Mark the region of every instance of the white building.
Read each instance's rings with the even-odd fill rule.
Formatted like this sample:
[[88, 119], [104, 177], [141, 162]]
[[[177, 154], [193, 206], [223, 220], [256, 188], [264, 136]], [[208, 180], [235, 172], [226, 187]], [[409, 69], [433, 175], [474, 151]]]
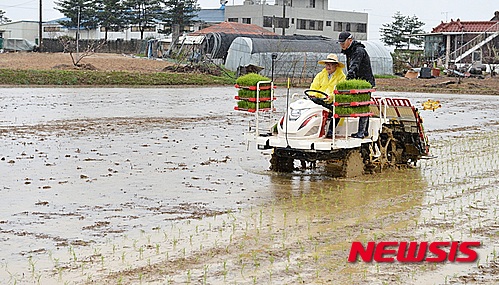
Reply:
[[231, 22], [235, 22], [258, 25], [276, 33], [282, 35], [309, 35], [322, 36], [334, 39], [338, 37], [339, 33], [343, 31], [348, 31], [352, 33], [357, 40], [367, 40], [367, 33], [368, 13], [328, 10], [328, 0], [275, 0], [274, 4], [264, 0], [245, 0], [243, 5], [225, 6], [225, 20]]
[[0, 38], [7, 39], [23, 39], [34, 43], [38, 43], [38, 36], [39, 22], [35, 21], [14, 21], [16, 22], [11, 22], [3, 24], [0, 24]]
[[33, 21], [16, 21], [3, 24], [0, 24], [0, 51], [31, 51], [36, 49], [39, 39], [38, 35], [39, 29], [39, 22]]
[[[79, 39], [98, 40], [105, 38], [105, 30], [103, 27], [95, 29], [81, 29], [79, 30], [74, 27], [66, 27], [58, 23], [61, 19], [57, 19], [43, 24], [43, 38], [52, 39], [56, 39], [62, 36], [69, 36], [75, 39], [78, 32], [80, 35]], [[137, 26], [133, 26], [128, 28], [117, 31], [108, 31], [107, 36], [107, 40], [122, 40], [141, 39], [140, 29]], [[167, 36], [159, 33], [160, 26], [159, 23], [156, 27], [148, 28], [144, 31], [143, 39], [153, 38], [158, 39], [164, 38]]]

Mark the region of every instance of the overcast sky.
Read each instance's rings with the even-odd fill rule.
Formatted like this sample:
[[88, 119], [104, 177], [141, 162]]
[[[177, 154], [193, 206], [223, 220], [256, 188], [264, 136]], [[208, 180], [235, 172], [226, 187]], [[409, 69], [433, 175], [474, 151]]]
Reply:
[[[404, 16], [417, 16], [419, 20], [427, 24], [423, 28], [426, 32], [430, 32], [432, 28], [436, 26], [442, 21], [448, 21], [459, 18], [464, 21], [477, 21], [481, 20], [488, 21], [494, 16], [494, 11], [499, 11], [499, 0], [420, 0], [412, 1], [390, 0], [357, 0], [341, 1], [329, 0], [329, 10], [338, 10], [364, 12], [368, 13], [368, 40], [379, 40], [379, 30], [383, 24], [393, 22], [392, 16], [399, 10]], [[0, 0], [0, 9], [6, 12], [6, 16], [13, 21], [22, 20], [39, 20], [39, 0]], [[42, 0], [43, 8], [43, 15], [42, 17], [44, 21], [56, 19], [63, 16], [54, 8], [54, 1], [50, 0]], [[220, 0], [197, 0], [202, 8], [216, 8], [220, 7]], [[228, 5], [241, 5], [244, 0], [229, 0]], [[274, 3], [274, 0], [270, 0], [266, 3]]]

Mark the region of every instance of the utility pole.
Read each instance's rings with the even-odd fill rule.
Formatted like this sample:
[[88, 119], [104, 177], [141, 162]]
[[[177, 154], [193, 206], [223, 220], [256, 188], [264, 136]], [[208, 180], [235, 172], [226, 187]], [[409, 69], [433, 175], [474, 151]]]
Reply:
[[80, 19], [81, 7], [79, 6], [77, 6], [78, 11], [77, 12], [77, 24], [76, 41], [76, 47], [77, 57], [79, 57], [79, 46], [80, 28]]
[[43, 25], [42, 16], [42, 0], [39, 0], [39, 28], [38, 30], [39, 40], [38, 44], [39, 48], [39, 52], [43, 51], [42, 50], [42, 46], [43, 32], [42, 23]]
[[283, 0], [283, 10], [282, 27], [282, 36], [285, 36], [286, 20], [285, 12], [286, 4], [286, 0]]

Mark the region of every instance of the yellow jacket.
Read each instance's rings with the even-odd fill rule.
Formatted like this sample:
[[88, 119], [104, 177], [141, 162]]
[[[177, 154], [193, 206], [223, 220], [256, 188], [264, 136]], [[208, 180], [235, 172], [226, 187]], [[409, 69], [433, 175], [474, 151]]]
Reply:
[[[310, 89], [322, 91], [330, 96], [330, 99], [325, 103], [332, 103], [334, 96], [334, 90], [336, 85], [340, 82], [346, 79], [346, 76], [341, 68], [337, 68], [330, 80], [328, 77], [328, 73], [325, 68], [315, 76], [313, 81], [310, 86]], [[322, 98], [325, 97], [320, 94], [316, 94], [317, 97]]]

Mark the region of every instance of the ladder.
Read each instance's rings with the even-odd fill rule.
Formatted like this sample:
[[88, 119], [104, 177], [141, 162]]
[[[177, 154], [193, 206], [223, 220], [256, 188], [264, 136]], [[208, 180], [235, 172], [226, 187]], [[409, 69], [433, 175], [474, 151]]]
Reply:
[[457, 63], [495, 38], [499, 35], [499, 21], [486, 30], [462, 46], [451, 53], [449, 58], [451, 62]]

